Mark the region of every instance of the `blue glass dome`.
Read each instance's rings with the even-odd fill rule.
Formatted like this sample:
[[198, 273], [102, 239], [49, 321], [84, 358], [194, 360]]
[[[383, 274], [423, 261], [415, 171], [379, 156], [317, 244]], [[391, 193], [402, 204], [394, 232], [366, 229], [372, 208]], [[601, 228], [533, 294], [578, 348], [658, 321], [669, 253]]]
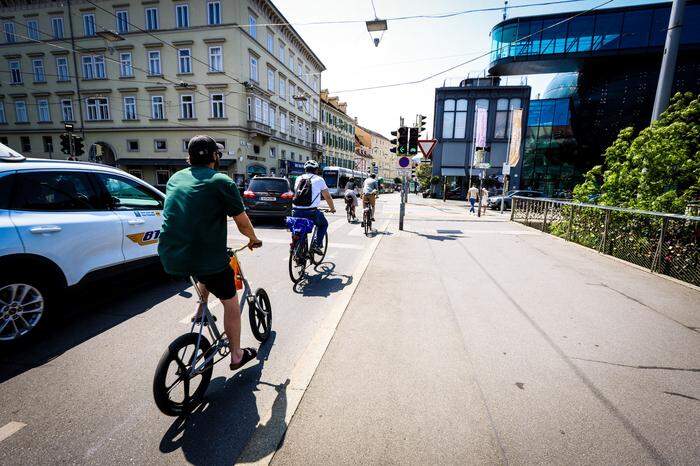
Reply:
[[577, 92], [578, 73], [574, 72], [572, 73], [561, 73], [556, 75], [550, 82], [540, 98], [544, 99], [569, 98]]

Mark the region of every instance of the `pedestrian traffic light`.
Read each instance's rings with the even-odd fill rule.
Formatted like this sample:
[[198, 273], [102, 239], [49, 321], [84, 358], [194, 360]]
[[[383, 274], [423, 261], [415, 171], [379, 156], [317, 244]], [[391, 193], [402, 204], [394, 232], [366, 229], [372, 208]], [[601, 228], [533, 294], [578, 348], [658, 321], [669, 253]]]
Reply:
[[84, 145], [83, 138], [79, 136], [75, 135], [73, 135], [74, 156], [77, 157], [81, 157], [84, 153]]
[[397, 150], [399, 155], [406, 155], [408, 152], [408, 138], [409, 128], [405, 127], [400, 127], [398, 130], [398, 143]]
[[427, 117], [423, 115], [419, 114], [417, 116], [416, 126], [417, 124], [419, 136], [426, 130], [426, 123]]
[[391, 131], [391, 135], [394, 136], [394, 139], [390, 140], [390, 144], [393, 146], [390, 148], [390, 152], [395, 153], [397, 153], [397, 147], [398, 141], [396, 137], [398, 136], [398, 131]]
[[67, 155], [71, 155], [71, 134], [67, 133], [62, 133], [60, 136], [61, 152]]
[[408, 146], [408, 155], [416, 155], [418, 152], [418, 150], [419, 128], [415, 127], [410, 128], [410, 132]]

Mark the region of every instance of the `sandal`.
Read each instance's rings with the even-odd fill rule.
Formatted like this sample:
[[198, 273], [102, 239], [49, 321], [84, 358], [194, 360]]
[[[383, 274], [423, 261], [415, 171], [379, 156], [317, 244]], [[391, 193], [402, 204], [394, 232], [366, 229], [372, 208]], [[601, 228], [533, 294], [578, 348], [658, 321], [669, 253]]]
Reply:
[[243, 354], [242, 358], [240, 362], [236, 364], [230, 364], [230, 370], [238, 370], [246, 364], [257, 357], [257, 351], [253, 348], [242, 348]]

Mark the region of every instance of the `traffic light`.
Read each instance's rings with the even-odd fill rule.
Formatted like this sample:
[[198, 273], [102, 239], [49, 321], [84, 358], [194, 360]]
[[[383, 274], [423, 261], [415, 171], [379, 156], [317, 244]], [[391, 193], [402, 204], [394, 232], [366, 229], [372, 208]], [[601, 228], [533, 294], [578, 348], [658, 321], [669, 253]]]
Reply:
[[390, 140], [390, 143], [393, 147], [390, 148], [390, 152], [395, 153], [397, 153], [397, 147], [398, 141], [396, 137], [398, 136], [398, 131], [391, 131], [391, 135], [394, 136], [394, 139]]
[[415, 127], [410, 128], [410, 132], [408, 146], [408, 155], [416, 155], [418, 152], [418, 150], [419, 128]]
[[61, 152], [67, 155], [71, 155], [71, 134], [67, 133], [62, 133], [60, 136]]
[[79, 136], [75, 135], [73, 135], [74, 156], [77, 157], [81, 157], [84, 153], [84, 145], [83, 138]]
[[399, 155], [406, 155], [408, 152], [408, 138], [409, 128], [405, 127], [400, 127], [398, 130], [398, 143], [397, 150]]
[[418, 129], [419, 137], [426, 129], [426, 123], [427, 117], [423, 115], [419, 114], [417, 116], [416, 127], [417, 125]]

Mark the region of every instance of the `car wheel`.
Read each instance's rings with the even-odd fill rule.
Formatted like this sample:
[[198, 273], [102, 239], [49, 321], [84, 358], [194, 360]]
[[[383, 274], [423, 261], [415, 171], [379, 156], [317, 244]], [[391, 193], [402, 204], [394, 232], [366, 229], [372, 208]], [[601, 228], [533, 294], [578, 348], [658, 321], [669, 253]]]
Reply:
[[12, 277], [6, 277], [0, 278], [0, 344], [6, 344], [15, 343], [39, 332], [48, 319], [48, 313], [55, 291], [49, 280], [39, 277], [31, 277], [18, 274]]

